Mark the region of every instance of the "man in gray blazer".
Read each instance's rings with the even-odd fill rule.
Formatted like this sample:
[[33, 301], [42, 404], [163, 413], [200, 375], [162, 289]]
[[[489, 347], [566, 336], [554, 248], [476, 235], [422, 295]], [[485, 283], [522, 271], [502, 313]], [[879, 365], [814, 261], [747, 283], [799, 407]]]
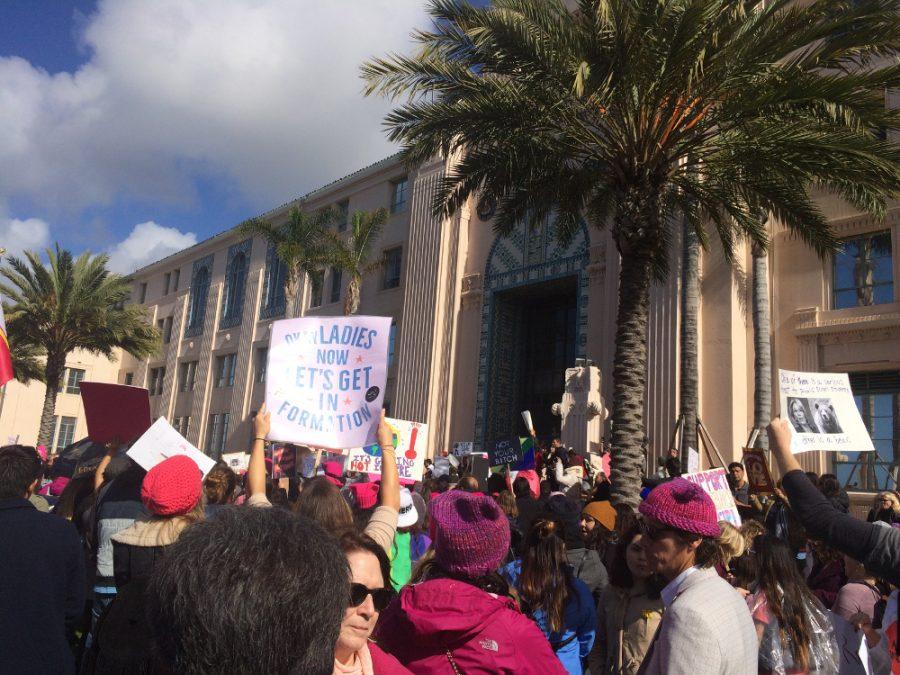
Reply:
[[649, 565], [669, 583], [660, 593], [666, 609], [658, 631], [640, 673], [676, 675], [749, 675], [757, 673], [758, 639], [749, 610], [744, 600], [728, 583], [721, 579], [713, 568], [718, 556], [716, 540], [720, 534], [715, 504], [701, 487], [684, 479], [677, 478], [655, 488], [639, 508], [646, 521], [645, 548]]

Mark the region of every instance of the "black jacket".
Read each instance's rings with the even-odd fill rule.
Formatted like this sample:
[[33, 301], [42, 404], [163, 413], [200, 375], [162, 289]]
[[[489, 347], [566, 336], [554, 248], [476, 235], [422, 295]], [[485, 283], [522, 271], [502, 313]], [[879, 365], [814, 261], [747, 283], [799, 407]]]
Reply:
[[21, 674], [36, 673], [73, 673], [75, 668], [75, 661], [66, 636], [83, 614], [85, 595], [85, 578], [84, 559], [80, 540], [73, 525], [59, 516], [38, 512], [29, 501], [23, 498], [0, 499], [0, 672]]

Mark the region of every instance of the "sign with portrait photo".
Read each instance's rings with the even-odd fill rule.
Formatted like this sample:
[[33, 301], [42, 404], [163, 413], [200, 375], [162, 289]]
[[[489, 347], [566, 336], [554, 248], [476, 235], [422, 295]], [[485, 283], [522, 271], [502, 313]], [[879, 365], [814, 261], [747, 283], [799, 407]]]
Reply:
[[772, 494], [775, 488], [775, 484], [771, 476], [766, 459], [765, 454], [761, 449], [749, 448], [743, 448], [743, 463], [745, 470], [745, 475], [749, 485], [749, 491], [754, 494]]
[[855, 403], [847, 374], [835, 373], [809, 373], [779, 370], [779, 381], [781, 416], [790, 423], [792, 431], [791, 452], [796, 453], [808, 451], [837, 451], [842, 452], [873, 451], [874, 447]]

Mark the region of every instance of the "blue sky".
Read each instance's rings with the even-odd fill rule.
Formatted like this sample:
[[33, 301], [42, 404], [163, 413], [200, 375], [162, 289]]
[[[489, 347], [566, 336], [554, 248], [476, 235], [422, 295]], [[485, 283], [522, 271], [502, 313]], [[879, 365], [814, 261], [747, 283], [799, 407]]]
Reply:
[[391, 103], [362, 97], [358, 67], [367, 57], [410, 49], [409, 31], [426, 23], [423, 0], [35, 0], [1, 0], [0, 5], [0, 120], [5, 138], [0, 147], [0, 244], [14, 252], [58, 242], [73, 250], [109, 251], [114, 268], [124, 273], [278, 205], [393, 152], [382, 131], [381, 122]]

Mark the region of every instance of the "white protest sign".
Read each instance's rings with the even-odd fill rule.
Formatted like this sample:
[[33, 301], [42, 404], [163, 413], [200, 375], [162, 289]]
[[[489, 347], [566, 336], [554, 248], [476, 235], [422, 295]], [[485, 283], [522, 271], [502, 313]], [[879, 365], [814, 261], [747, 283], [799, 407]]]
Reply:
[[[389, 418], [385, 418], [386, 422], [394, 432], [395, 452], [399, 476], [400, 480], [418, 481], [422, 479], [424, 471], [424, 462], [427, 450], [427, 424]], [[380, 476], [382, 456], [380, 448], [376, 443], [362, 447], [349, 449], [345, 469], [349, 471], [364, 472], [376, 477]]]
[[222, 455], [222, 461], [228, 465], [234, 472], [246, 472], [249, 467], [249, 463], [250, 455], [243, 452], [237, 452], [235, 453], [226, 453]]
[[186, 455], [196, 462], [204, 477], [215, 466], [215, 461], [203, 453], [187, 441], [169, 424], [165, 418], [159, 418], [148, 430], [136, 440], [126, 454], [147, 471], [168, 458], [178, 455]]
[[474, 449], [474, 442], [455, 442], [452, 446], [452, 454], [457, 457], [460, 457], [468, 455], [472, 453]]
[[352, 316], [348, 317], [309, 317], [277, 321], [272, 324], [266, 380], [266, 405], [271, 414], [270, 439], [315, 447], [354, 448], [373, 443], [384, 399], [390, 317]]
[[688, 446], [687, 461], [687, 473], [697, 473], [700, 469], [700, 456], [698, 450]]
[[873, 451], [874, 447], [855, 403], [847, 374], [833, 373], [809, 373], [779, 370], [781, 417], [789, 422], [792, 430], [791, 451], [795, 453], [820, 450], [849, 452], [860, 451]]
[[534, 433], [534, 429], [532, 417], [530, 411], [526, 410], [521, 412], [522, 417], [527, 429], [530, 433]]
[[719, 468], [682, 475], [682, 478], [701, 486], [712, 499], [717, 509], [717, 519], [727, 521], [739, 528], [742, 522], [735, 502], [727, 480], [725, 468]]
[[449, 476], [450, 472], [450, 461], [448, 457], [436, 457], [433, 464], [432, 475], [435, 479], [441, 476]]

